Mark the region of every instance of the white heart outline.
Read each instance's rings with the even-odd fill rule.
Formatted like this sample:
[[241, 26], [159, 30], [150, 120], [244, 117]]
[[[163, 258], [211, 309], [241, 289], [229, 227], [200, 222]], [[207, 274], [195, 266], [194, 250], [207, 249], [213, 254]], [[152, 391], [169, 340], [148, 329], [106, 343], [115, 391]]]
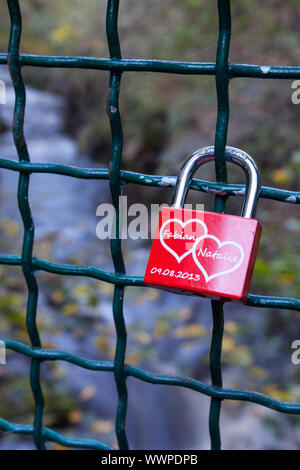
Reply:
[[[230, 241], [221, 242], [216, 236], [207, 234], [198, 238], [195, 242], [192, 249], [192, 255], [195, 263], [198, 267], [204, 276], [206, 283], [213, 279], [219, 276], [228, 274], [236, 270], [240, 267], [244, 260], [245, 255], [244, 254], [244, 250], [242, 246], [236, 242]], [[226, 245], [233, 245], [237, 247], [240, 251], [241, 257], [238, 263], [234, 267], [224, 271], [219, 272], [209, 276], [206, 271], [202, 265], [199, 261], [196, 254], [196, 247], [200, 240], [208, 238], [215, 240], [219, 248], [221, 248]]]
[[[200, 223], [200, 224], [204, 230], [205, 236], [208, 234], [208, 230], [206, 225], [202, 220], [193, 218], [194, 219], [189, 219], [188, 221], [184, 222], [177, 218], [172, 218], [174, 219], [169, 219], [162, 224], [164, 225], [161, 226], [159, 234], [160, 234], [160, 241], [164, 248], [171, 254], [172, 254], [179, 264], [186, 256], [187, 256], [191, 253], [194, 247], [194, 246], [189, 250], [182, 255], [180, 256], [171, 248], [166, 244], [162, 236], [162, 232], [166, 225], [170, 223], [171, 222], [178, 222], [181, 226], [184, 229], [186, 225], [193, 222]], [[195, 244], [196, 242], [200, 237], [199, 238], [195, 240]]]

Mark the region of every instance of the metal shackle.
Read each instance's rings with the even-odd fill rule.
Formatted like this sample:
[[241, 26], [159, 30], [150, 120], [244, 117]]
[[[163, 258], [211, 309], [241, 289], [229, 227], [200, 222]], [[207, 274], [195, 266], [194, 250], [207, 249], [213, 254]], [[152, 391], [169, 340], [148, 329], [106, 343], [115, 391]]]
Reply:
[[[234, 147], [226, 146], [225, 151], [225, 157], [227, 161], [238, 165], [243, 169], [246, 177], [246, 189], [242, 208], [241, 212], [241, 216], [245, 218], [252, 218], [254, 217], [259, 190], [259, 179], [257, 166], [253, 159], [245, 152]], [[182, 208], [184, 204], [190, 181], [193, 175], [199, 167], [206, 163], [214, 160], [214, 155], [215, 153], [214, 146], [208, 146], [194, 152], [183, 165], [178, 176], [174, 194], [171, 205], [172, 208]]]

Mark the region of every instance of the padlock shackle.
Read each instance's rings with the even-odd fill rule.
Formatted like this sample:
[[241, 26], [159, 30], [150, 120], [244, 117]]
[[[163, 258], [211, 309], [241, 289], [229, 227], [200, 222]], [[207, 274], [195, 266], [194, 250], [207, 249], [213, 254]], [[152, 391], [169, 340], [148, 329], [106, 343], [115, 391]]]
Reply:
[[[246, 188], [243, 205], [241, 212], [241, 216], [247, 218], [254, 218], [259, 189], [259, 179], [257, 166], [252, 158], [245, 152], [234, 147], [226, 146], [225, 151], [226, 160], [238, 165], [243, 169], [246, 176]], [[190, 182], [193, 175], [199, 167], [206, 163], [214, 160], [214, 146], [205, 147], [194, 152], [183, 165], [179, 174], [171, 206], [174, 208], [182, 208], [184, 204], [187, 192], [189, 188]]]

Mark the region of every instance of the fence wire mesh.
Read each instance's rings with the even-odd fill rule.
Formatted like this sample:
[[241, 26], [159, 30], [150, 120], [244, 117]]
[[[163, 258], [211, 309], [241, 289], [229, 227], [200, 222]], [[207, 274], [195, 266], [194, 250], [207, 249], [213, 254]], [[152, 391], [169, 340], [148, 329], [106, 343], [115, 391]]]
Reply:
[[[53, 263], [47, 260], [33, 257], [34, 225], [29, 202], [29, 186], [31, 173], [51, 173], [84, 179], [109, 180], [111, 193], [116, 212], [117, 234], [119, 221], [118, 199], [123, 185], [128, 183], [141, 185], [160, 186], [163, 177], [122, 170], [122, 126], [119, 108], [119, 98], [122, 74], [126, 72], [149, 72], [192, 75], [215, 75], [218, 110], [215, 137], [215, 159], [216, 183], [193, 179], [191, 189], [215, 193], [215, 211], [220, 212], [224, 211], [227, 197], [240, 193], [244, 186], [228, 184], [224, 150], [226, 145], [229, 116], [229, 82], [235, 78], [285, 79], [300, 78], [300, 67], [246, 65], [242, 64], [232, 64], [228, 62], [231, 31], [230, 0], [218, 0], [219, 32], [217, 54], [215, 63], [122, 59], [118, 30], [119, 0], [107, 0], [106, 29], [110, 58], [41, 56], [19, 53], [22, 25], [22, 18], [18, 0], [7, 0], [11, 23], [8, 53], [0, 53], [0, 64], [8, 64], [15, 92], [15, 105], [12, 129], [18, 161], [0, 158], [0, 168], [19, 172], [18, 204], [24, 227], [24, 235], [21, 255], [0, 254], [0, 264], [22, 267], [28, 291], [26, 325], [31, 347], [11, 339], [4, 339], [6, 348], [31, 358], [30, 383], [34, 400], [34, 417], [32, 425], [16, 424], [0, 418], [0, 430], [13, 433], [32, 435], [37, 449], [45, 449], [48, 440], [68, 447], [94, 449], [112, 449], [107, 444], [95, 440], [80, 438], [71, 438], [43, 426], [44, 400], [40, 379], [40, 369], [43, 361], [66, 361], [76, 366], [95, 371], [108, 371], [114, 374], [118, 398], [115, 427], [119, 448], [125, 450], [129, 448], [126, 430], [127, 392], [126, 379], [130, 376], [148, 383], [184, 387], [211, 397], [209, 427], [212, 449], [221, 449], [220, 428], [220, 413], [222, 400], [234, 400], [247, 401], [289, 414], [300, 414], [300, 404], [287, 403], [256, 392], [222, 388], [221, 354], [224, 322], [223, 303], [219, 301], [211, 301], [213, 324], [210, 357], [211, 385], [186, 377], [155, 374], [134, 366], [125, 364], [126, 342], [126, 325], [123, 313], [124, 290], [126, 286], [144, 286], [142, 277], [126, 275], [120, 239], [111, 240], [111, 254], [114, 265], [114, 272], [108, 272], [95, 267]], [[110, 71], [110, 76], [107, 105], [107, 113], [111, 129], [112, 143], [109, 169], [81, 168], [57, 164], [31, 163], [23, 131], [26, 93], [22, 73], [23, 66], [93, 69]], [[90, 277], [114, 285], [113, 314], [117, 339], [114, 361], [96, 361], [63, 351], [43, 349], [41, 343], [36, 321], [37, 311], [38, 288], [35, 273], [39, 270], [61, 275]], [[277, 308], [300, 311], [300, 299], [253, 295], [249, 294], [247, 304], [254, 307]], [[300, 192], [261, 187], [260, 197], [287, 203], [300, 204]], [[174, 186], [174, 178], [169, 178], [169, 186]]]

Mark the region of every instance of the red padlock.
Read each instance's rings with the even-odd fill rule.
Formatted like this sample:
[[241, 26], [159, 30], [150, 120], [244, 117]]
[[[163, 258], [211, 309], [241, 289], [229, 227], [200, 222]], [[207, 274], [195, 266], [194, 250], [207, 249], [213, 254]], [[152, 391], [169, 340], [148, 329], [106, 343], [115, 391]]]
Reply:
[[193, 174], [202, 164], [214, 160], [214, 147], [207, 147], [195, 152], [184, 164], [179, 174], [171, 208], [162, 208], [144, 279], [146, 284], [183, 294], [194, 294], [215, 299], [223, 299], [246, 302], [249, 290], [261, 233], [261, 225], [254, 218], [259, 189], [258, 172], [256, 165], [252, 158], [241, 150], [231, 147], [226, 147], [225, 154], [227, 160], [242, 167], [246, 175], [246, 190], [241, 215], [238, 216], [193, 210], [187, 210], [183, 208], [187, 191]]

